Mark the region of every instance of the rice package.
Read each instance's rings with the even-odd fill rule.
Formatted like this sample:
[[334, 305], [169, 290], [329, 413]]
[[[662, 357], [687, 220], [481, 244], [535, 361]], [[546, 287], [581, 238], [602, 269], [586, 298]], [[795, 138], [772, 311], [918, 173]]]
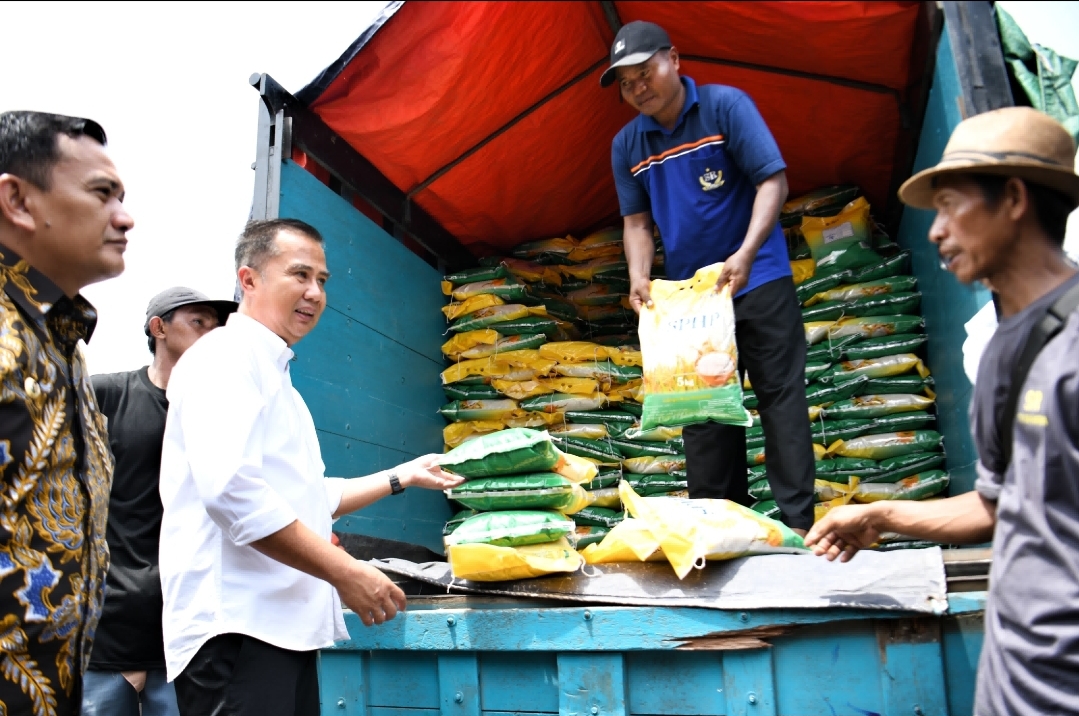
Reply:
[[552, 442], [550, 436], [545, 433], [523, 428], [502, 431], [495, 434], [478, 438], [448, 452], [439, 459], [439, 465], [456, 474], [466, 478], [477, 478], [553, 470], [562, 459], [562, 455]]
[[554, 541], [565, 537], [574, 531], [576, 523], [558, 512], [541, 510], [514, 510], [509, 511], [482, 513], [466, 518], [444, 541], [447, 546], [472, 543], [508, 547], [515, 547]]
[[833, 216], [826, 217], [804, 216], [801, 225], [801, 232], [809, 246], [819, 273], [829, 273], [860, 268], [879, 263], [883, 258], [871, 248], [870, 206], [864, 197], [859, 197], [845, 206], [842, 210]]
[[557, 573], [571, 573], [577, 571], [584, 563], [583, 559], [565, 538], [552, 542], [515, 547], [504, 547], [487, 544], [464, 544], [448, 546], [447, 556], [454, 578], [474, 581], [493, 582], [532, 578]]
[[445, 491], [446, 496], [466, 507], [480, 511], [531, 510], [554, 510], [567, 514], [571, 514], [590, 504], [585, 491], [577, 484], [559, 475], [552, 473], [533, 473], [471, 480]]
[[733, 304], [729, 285], [719, 292], [714, 289], [723, 265], [718, 263], [700, 269], [693, 278], [682, 281], [652, 281], [651, 292], [654, 306], [642, 308], [639, 328], [644, 362], [644, 407], [640, 429], [647, 430], [661, 426], [679, 426], [710, 421], [733, 425], [750, 426], [753, 422], [743, 404], [743, 391], [737, 372], [738, 362]]

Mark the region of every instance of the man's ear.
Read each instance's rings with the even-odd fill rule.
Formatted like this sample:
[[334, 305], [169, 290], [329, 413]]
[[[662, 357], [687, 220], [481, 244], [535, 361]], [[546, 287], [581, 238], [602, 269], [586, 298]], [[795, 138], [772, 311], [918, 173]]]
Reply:
[[672, 46], [669, 52], [670, 61], [674, 70], [677, 72], [680, 68], [680, 61], [679, 54], [677, 48]]
[[149, 325], [150, 335], [155, 338], [160, 339], [166, 339], [166, 334], [163, 328], [165, 324], [161, 317], [155, 316], [150, 320]]
[[0, 213], [4, 219], [20, 229], [28, 233], [33, 233], [36, 228], [36, 223], [28, 207], [28, 195], [31, 187], [28, 181], [14, 175], [5, 173], [0, 175]]
[[1012, 221], [1019, 222], [1025, 214], [1037, 222], [1037, 217], [1033, 215], [1034, 209], [1027, 186], [1023, 180], [1013, 177], [1005, 183], [1001, 201], [1004, 205], [1004, 212]]
[[255, 288], [259, 279], [261, 278], [257, 270], [248, 266], [241, 266], [237, 273], [239, 286], [244, 294]]

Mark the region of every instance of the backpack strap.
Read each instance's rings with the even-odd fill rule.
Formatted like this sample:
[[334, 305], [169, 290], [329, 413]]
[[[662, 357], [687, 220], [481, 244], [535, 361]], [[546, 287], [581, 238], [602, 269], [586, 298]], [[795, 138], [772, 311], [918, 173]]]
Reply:
[[1062, 330], [1072, 312], [1079, 308], [1079, 282], [1056, 300], [1042, 315], [1039, 321], [1035, 324], [1027, 338], [1019, 359], [1012, 371], [1011, 382], [1002, 422], [1000, 434], [1003, 441], [1003, 454], [1005, 469], [1011, 462], [1014, 438], [1014, 425], [1020, 394], [1034, 362], [1045, 345]]

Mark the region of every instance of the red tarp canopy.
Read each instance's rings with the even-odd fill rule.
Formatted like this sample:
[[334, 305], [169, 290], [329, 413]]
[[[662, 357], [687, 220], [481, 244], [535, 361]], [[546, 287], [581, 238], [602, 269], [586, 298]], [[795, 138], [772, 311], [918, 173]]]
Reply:
[[611, 8], [622, 23], [646, 19], [665, 27], [682, 56], [682, 72], [700, 83], [724, 83], [750, 93], [774, 134], [787, 163], [792, 196], [822, 185], [851, 182], [861, 185], [879, 216], [884, 214], [900, 174], [908, 171], [913, 155], [912, 113], [918, 118], [929, 49], [928, 32], [917, 32], [930, 9], [920, 2], [613, 2], [464, 2], [406, 2], [350, 56], [298, 95], [338, 134], [477, 255], [524, 241], [585, 231], [620, 220], [610, 165], [610, 140], [635, 115], [613, 87], [602, 91], [598, 85], [614, 35]]

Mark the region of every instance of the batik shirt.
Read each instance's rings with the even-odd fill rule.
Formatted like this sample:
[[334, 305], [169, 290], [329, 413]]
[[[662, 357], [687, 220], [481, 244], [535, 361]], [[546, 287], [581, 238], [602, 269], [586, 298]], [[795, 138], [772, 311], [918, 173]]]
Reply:
[[81, 676], [86, 667], [103, 600], [103, 585], [109, 559], [105, 531], [113, 465], [105, 428], [86, 369], [80, 341], [88, 340], [96, 323], [96, 311], [83, 297], [68, 298], [57, 286], [6, 247], [0, 246], [0, 714], [43, 716], [78, 714]]

